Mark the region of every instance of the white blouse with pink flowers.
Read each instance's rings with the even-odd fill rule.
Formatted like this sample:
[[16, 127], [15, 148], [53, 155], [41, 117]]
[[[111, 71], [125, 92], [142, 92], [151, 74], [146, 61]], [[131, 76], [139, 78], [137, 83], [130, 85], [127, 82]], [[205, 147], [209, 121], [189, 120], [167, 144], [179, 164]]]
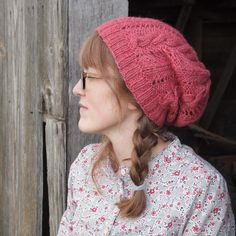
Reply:
[[198, 235], [211, 236], [215, 235], [220, 236], [235, 236], [235, 223], [227, 188], [226, 182], [220, 173], [206, 161], [200, 157], [189, 147], [180, 143], [178, 138], [174, 136], [174, 140], [165, 148], [163, 152], [155, 156], [153, 160], [149, 163], [149, 174], [145, 181], [145, 190], [147, 203], [147, 207], [140, 217], [136, 218], [122, 218], [116, 205], [121, 197], [132, 197], [134, 184], [130, 177], [128, 167], [121, 167], [120, 176], [113, 172], [109, 158], [107, 158], [103, 161], [99, 172], [98, 181], [101, 188], [102, 194], [98, 192], [92, 180], [91, 171], [94, 162], [101, 147], [101, 144], [92, 144], [83, 148], [78, 156], [71, 166], [69, 175], [68, 190], [67, 208], [62, 217], [58, 233], [58, 236], [67, 235], [112, 235], [139, 235], [172, 236], [183, 235], [187, 236]]

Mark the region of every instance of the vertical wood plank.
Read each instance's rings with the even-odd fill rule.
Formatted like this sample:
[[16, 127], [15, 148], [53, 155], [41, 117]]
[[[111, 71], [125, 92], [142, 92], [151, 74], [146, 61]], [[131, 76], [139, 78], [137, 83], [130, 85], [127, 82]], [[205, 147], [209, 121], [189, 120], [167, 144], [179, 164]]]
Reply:
[[56, 235], [58, 230], [59, 223], [61, 219], [61, 216], [65, 207], [65, 184], [66, 162], [66, 150], [65, 135], [66, 137], [65, 130], [66, 132], [65, 126], [65, 122], [57, 121], [51, 119], [47, 119], [46, 124], [46, 132], [47, 154], [47, 161], [49, 194], [49, 201], [50, 223], [50, 235]]
[[0, 168], [1, 176], [1, 208], [0, 212], [1, 220], [1, 235], [41, 235], [42, 202], [42, 116], [37, 112], [41, 103], [40, 98], [40, 85], [38, 77], [38, 72], [37, 55], [38, 51], [37, 32], [37, 0], [28, 0], [16, 1], [10, 0], [8, 1], [1, 1], [0, 16], [0, 38], [2, 46], [1, 53], [2, 55], [0, 60], [1, 76], [0, 84], [2, 97], [0, 118], [2, 126], [0, 135], [1, 145], [1, 164]]
[[66, 175], [66, 125], [65, 121], [67, 112], [68, 102], [68, 55], [68, 34], [67, 30], [68, 20], [68, 2], [61, 0], [42, 0], [39, 15], [41, 21], [40, 26], [40, 31], [39, 40], [41, 43], [41, 52], [39, 55], [39, 62], [42, 87], [43, 105], [42, 109], [44, 122], [46, 123], [45, 130], [46, 140], [45, 144], [47, 165], [48, 201], [49, 207], [49, 217], [50, 235], [56, 235], [63, 210], [65, 209]]
[[88, 135], [80, 132], [78, 128], [78, 123], [79, 111], [78, 106], [79, 100], [72, 95], [72, 89], [78, 80], [80, 76], [80, 69], [78, 63], [79, 53], [81, 45], [87, 36], [99, 25], [103, 22], [116, 17], [128, 15], [128, 0], [101, 0], [103, 1], [95, 0], [79, 0], [75, 1], [70, 1], [69, 4], [69, 88], [68, 92], [69, 96], [69, 105], [67, 125], [68, 129], [67, 138], [67, 157], [68, 167], [75, 158], [82, 147], [89, 143], [96, 142], [98, 141], [99, 137], [94, 135]]
[[[6, 70], [5, 71], [6, 65], [6, 48], [5, 21], [5, 10], [6, 10], [5, 1], [0, 1], [0, 9], [5, 9], [0, 11], [0, 105], [1, 109], [0, 116], [0, 166], [0, 206], [4, 206], [4, 204], [6, 204], [4, 189], [4, 184], [8, 181], [4, 180], [6, 164], [5, 163], [6, 154], [7, 140], [5, 136], [6, 130], [6, 126], [4, 122], [6, 122], [6, 116], [4, 111], [3, 113], [5, 106], [6, 108], [7, 99], [2, 100], [5, 95], [4, 88], [6, 87], [5, 82], [6, 84], [6, 74], [5, 76]], [[3, 235], [4, 232], [6, 227], [6, 222], [3, 218], [9, 218], [9, 213], [4, 214], [3, 210], [0, 210], [0, 235]]]

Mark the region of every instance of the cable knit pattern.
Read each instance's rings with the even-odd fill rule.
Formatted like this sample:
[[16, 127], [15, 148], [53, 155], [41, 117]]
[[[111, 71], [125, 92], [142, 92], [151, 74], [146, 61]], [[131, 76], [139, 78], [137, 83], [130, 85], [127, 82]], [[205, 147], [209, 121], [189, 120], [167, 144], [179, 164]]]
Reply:
[[159, 20], [146, 18], [130, 17], [121, 17], [107, 22], [98, 27], [96, 30], [102, 38], [110, 50], [113, 56], [121, 74], [128, 88], [134, 96], [146, 115], [160, 127], [165, 123], [174, 125], [179, 127], [185, 126], [198, 120], [202, 114], [208, 101], [210, 84], [210, 73], [198, 59], [197, 55], [193, 48], [189, 45], [183, 36], [175, 29], [169, 25]]

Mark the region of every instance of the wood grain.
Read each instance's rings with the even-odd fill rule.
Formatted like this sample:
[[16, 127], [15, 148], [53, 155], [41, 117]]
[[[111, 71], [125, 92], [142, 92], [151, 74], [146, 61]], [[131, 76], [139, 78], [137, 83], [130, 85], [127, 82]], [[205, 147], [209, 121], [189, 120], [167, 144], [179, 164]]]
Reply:
[[[78, 99], [72, 97], [71, 91], [78, 78], [79, 68], [77, 62], [79, 50], [82, 42], [91, 30], [101, 23], [116, 16], [128, 14], [128, 0], [81, 1], [43, 0], [0, 1], [0, 104], [1, 108], [0, 117], [1, 124], [0, 129], [0, 203], [1, 207], [0, 214], [0, 235], [22, 235], [27, 236], [49, 234], [43, 231], [43, 199], [48, 199], [50, 235], [56, 235], [61, 217], [66, 207], [67, 178], [70, 165], [82, 147], [87, 143], [97, 141], [97, 136], [80, 134], [77, 127], [78, 115]], [[42, 197], [47, 193], [43, 192], [45, 182], [43, 177], [47, 175], [48, 198]]]
[[1, 132], [0, 136], [1, 144], [1, 164], [0, 168], [1, 178], [1, 194], [0, 203], [1, 207], [0, 216], [1, 220], [0, 231], [0, 235], [41, 235], [42, 201], [43, 188], [42, 183], [42, 116], [37, 112], [40, 105], [40, 81], [37, 55], [38, 53], [37, 28], [37, 1], [24, 0], [26, 1], [1, 1], [0, 28], [1, 52], [0, 60], [1, 76], [0, 82], [1, 92], [1, 111], [0, 115], [1, 125]]

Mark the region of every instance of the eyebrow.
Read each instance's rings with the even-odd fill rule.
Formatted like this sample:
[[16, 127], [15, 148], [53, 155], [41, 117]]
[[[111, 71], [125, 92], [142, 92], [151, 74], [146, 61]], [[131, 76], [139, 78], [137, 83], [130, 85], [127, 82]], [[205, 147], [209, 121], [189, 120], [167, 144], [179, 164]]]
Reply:
[[83, 71], [83, 73], [82, 71], [83, 76], [87, 78], [87, 77], [90, 78], [94, 78], [97, 79], [95, 78], [99, 79], [103, 79], [101, 77], [97, 75], [92, 73], [88, 73]]

